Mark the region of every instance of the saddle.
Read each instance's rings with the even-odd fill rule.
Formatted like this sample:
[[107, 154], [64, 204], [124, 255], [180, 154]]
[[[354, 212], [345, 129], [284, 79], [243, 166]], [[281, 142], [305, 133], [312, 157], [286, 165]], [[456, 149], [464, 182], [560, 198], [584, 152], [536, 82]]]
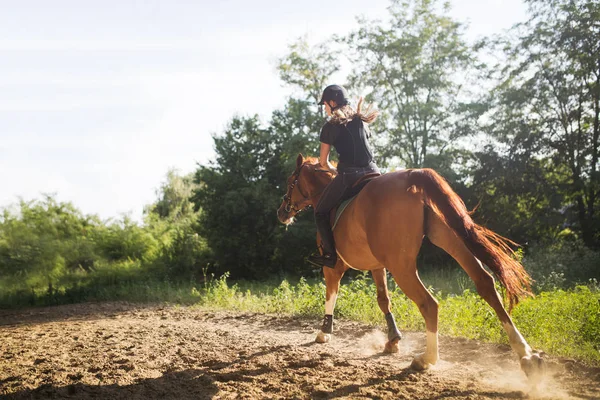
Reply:
[[356, 181], [352, 186], [350, 191], [348, 195], [344, 197], [339, 205], [331, 210], [330, 218], [330, 222], [333, 230], [337, 223], [343, 212], [347, 207], [367, 184], [374, 179], [382, 175], [378, 172], [373, 172], [363, 176]]

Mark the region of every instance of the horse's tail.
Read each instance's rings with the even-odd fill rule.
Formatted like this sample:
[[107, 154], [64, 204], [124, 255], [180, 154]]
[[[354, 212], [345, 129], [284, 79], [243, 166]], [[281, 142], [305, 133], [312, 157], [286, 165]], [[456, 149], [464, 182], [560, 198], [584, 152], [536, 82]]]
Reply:
[[506, 289], [511, 308], [518, 303], [521, 298], [531, 295], [531, 278], [515, 257], [515, 253], [510, 246], [515, 243], [475, 223], [472, 219], [462, 199], [454, 192], [445, 179], [432, 169], [411, 169], [408, 177], [409, 191], [414, 187], [423, 191], [425, 195], [425, 202], [464, 242], [473, 255], [490, 268]]

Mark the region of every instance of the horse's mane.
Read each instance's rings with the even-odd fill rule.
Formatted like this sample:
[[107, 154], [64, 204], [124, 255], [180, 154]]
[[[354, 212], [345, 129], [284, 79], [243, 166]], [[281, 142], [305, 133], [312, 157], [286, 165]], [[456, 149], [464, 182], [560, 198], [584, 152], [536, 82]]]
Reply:
[[303, 164], [307, 164], [305, 163], [311, 164], [315, 164], [319, 163], [319, 159], [316, 157], [305, 157], [303, 161]]
[[[303, 157], [303, 164], [315, 165], [319, 163], [319, 159], [316, 157]], [[337, 167], [337, 162], [335, 161], [330, 161], [331, 164], [335, 167]]]

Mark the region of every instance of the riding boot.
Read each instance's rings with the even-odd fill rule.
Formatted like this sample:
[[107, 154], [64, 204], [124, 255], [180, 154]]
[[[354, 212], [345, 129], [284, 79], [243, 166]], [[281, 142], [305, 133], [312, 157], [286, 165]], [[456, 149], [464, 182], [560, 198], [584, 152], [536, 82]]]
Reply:
[[332, 268], [334, 268], [337, 261], [337, 257], [332, 229], [329, 220], [329, 213], [316, 213], [315, 217], [317, 228], [321, 238], [322, 254], [317, 254], [309, 256], [308, 261], [317, 266], [326, 266]]

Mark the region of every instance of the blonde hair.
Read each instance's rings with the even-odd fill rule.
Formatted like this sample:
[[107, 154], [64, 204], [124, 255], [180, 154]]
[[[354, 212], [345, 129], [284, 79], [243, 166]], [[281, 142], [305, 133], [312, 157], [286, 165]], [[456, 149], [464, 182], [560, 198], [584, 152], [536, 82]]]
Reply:
[[372, 110], [372, 105], [367, 106], [364, 112], [362, 111], [363, 97], [360, 97], [355, 111], [350, 105], [345, 105], [333, 111], [331, 119], [332, 122], [338, 124], [346, 124], [353, 120], [357, 116], [361, 118], [361, 120], [369, 124], [375, 121], [379, 114], [379, 110]]

